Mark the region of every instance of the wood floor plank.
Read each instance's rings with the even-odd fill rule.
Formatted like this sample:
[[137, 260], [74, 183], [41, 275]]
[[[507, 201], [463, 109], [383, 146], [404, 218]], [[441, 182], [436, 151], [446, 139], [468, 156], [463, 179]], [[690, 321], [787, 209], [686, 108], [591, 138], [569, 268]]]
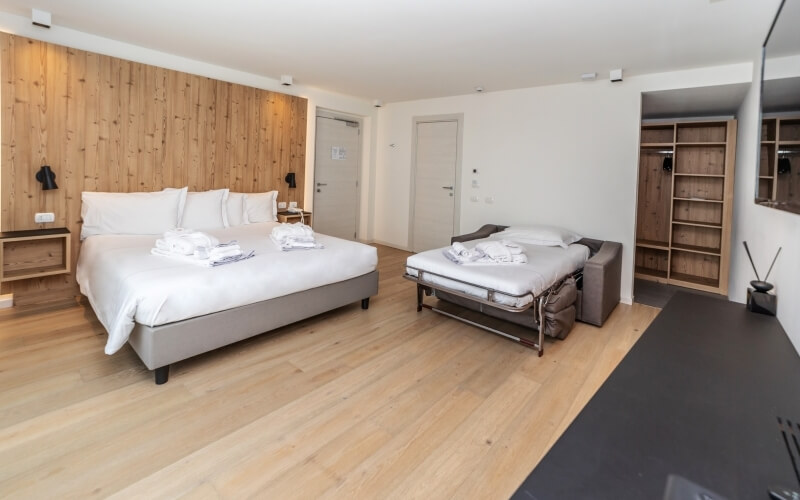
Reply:
[[660, 310], [640, 305], [619, 305], [603, 328], [578, 323], [566, 341], [546, 340], [544, 357], [513, 342], [427, 311], [417, 312], [415, 286], [401, 277], [408, 253], [379, 245], [380, 290], [366, 311], [354, 304], [173, 365], [168, 384], [158, 387], [129, 346], [110, 357], [102, 352], [107, 335], [84, 300], [32, 305], [0, 311], [0, 498], [239, 498], [249, 496], [279, 498], [507, 498], [540, 460]]

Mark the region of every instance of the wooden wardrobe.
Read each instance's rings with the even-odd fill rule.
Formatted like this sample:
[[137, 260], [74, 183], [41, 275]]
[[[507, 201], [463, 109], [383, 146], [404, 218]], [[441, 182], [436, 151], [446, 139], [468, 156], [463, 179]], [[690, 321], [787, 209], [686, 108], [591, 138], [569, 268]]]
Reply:
[[730, 248], [730, 233], [733, 202], [733, 189], [737, 122], [733, 120], [721, 121], [662, 122], [643, 124], [641, 129], [636, 232], [635, 277], [727, 295]]

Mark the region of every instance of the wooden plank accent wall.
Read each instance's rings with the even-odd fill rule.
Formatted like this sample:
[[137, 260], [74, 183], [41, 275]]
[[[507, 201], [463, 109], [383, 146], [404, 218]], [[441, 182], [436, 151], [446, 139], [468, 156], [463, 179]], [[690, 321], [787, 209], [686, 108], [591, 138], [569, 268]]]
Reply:
[[[129, 192], [188, 186], [190, 191], [224, 188], [239, 192], [262, 192], [277, 188], [280, 201], [296, 201], [303, 207], [306, 138], [307, 100], [300, 98], [160, 68], [8, 34], [0, 33], [0, 104], [2, 108], [0, 166], [0, 227], [4, 231], [66, 226], [73, 233], [73, 271], [79, 248], [81, 191]], [[18, 297], [63, 288], [63, 294], [75, 292], [74, 273], [67, 275], [3, 284], [2, 293], [14, 292]], [[50, 165], [55, 173], [59, 190], [43, 191], [34, 176], [42, 165]], [[55, 212], [55, 223], [44, 225], [34, 224], [35, 212]], [[297, 173], [297, 188], [290, 190], [283, 179], [288, 171]]]

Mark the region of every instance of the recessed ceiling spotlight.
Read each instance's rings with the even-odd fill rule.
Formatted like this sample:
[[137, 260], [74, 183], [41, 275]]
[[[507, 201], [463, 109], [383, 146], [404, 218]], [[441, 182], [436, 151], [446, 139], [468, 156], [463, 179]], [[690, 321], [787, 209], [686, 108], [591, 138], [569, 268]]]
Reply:
[[476, 86], [474, 89], [474, 90], [476, 93], [480, 93], [484, 92], [484, 88], [481, 86]]
[[585, 73], [581, 74], [581, 80], [586, 81], [592, 81], [596, 80], [597, 76], [597, 72], [591, 72], [589, 73]]

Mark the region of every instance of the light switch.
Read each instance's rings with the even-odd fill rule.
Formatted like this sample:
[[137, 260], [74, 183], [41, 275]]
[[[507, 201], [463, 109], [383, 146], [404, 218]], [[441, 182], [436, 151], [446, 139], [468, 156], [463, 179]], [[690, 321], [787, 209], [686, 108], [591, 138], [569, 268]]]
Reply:
[[495, 200], [496, 199], [492, 196], [487, 196], [485, 199], [485, 203], [489, 204], [493, 204]]

